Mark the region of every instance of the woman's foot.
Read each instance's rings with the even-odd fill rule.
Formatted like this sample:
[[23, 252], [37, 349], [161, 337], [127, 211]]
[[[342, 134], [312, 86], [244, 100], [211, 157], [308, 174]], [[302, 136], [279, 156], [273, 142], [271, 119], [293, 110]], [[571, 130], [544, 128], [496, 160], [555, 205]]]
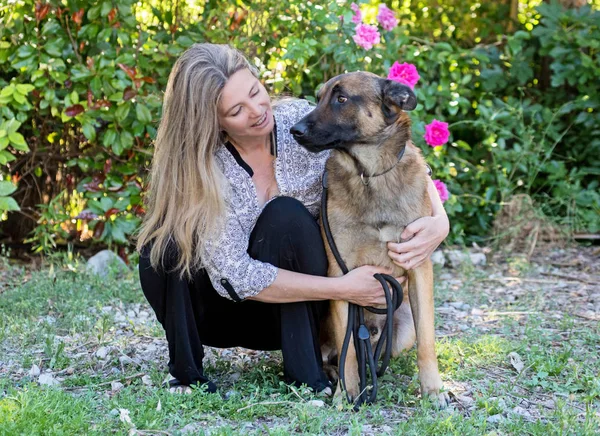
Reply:
[[[191, 386], [183, 384], [181, 381], [176, 378], [172, 378], [168, 380], [169, 390], [170, 393], [181, 394], [191, 394], [192, 390]], [[215, 393], [217, 390], [217, 386], [211, 381], [208, 381], [200, 383], [194, 383], [194, 385], [201, 389], [205, 389], [209, 393]], [[166, 384], [167, 380], [163, 383]]]

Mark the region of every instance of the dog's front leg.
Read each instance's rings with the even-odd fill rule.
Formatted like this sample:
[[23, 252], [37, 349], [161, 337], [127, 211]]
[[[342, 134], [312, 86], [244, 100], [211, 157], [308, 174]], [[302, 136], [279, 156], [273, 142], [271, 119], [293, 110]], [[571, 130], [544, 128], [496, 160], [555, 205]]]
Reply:
[[[331, 302], [331, 328], [333, 331], [338, 354], [338, 364], [341, 354], [344, 340], [347, 328], [348, 320], [348, 302], [335, 300]], [[352, 335], [351, 335], [345, 362], [345, 387], [349, 396], [353, 400], [359, 395], [359, 379], [357, 358]], [[335, 395], [336, 399], [341, 399], [343, 395], [342, 381], [340, 377]]]
[[417, 341], [417, 360], [422, 396], [428, 396], [441, 407], [445, 407], [450, 401], [447, 393], [440, 393], [442, 382], [439, 374], [437, 358], [435, 350], [434, 309], [433, 286], [433, 272], [431, 260], [427, 260], [417, 269], [409, 271], [409, 298], [415, 326]]

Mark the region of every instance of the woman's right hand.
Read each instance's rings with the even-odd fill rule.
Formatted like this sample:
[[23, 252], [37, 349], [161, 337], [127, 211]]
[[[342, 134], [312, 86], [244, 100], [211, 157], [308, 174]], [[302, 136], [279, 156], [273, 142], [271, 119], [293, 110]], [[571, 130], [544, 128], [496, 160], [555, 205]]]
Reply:
[[[378, 280], [373, 277], [376, 273], [391, 274], [391, 270], [381, 267], [366, 265], [354, 269], [350, 271], [345, 275], [335, 279], [339, 281], [337, 287], [339, 297], [338, 300], [344, 300], [357, 305], [364, 306], [385, 306], [386, 302], [385, 295], [382, 286]], [[403, 276], [395, 278], [401, 284], [407, 279]]]

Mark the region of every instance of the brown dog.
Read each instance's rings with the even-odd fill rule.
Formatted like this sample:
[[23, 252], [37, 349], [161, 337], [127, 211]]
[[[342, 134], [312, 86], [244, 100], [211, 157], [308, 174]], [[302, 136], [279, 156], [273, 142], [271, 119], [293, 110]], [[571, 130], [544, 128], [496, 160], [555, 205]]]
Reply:
[[[301, 145], [313, 152], [333, 149], [327, 164], [329, 193], [327, 207], [331, 231], [338, 249], [349, 270], [364, 265], [376, 265], [390, 268], [394, 277], [405, 275], [406, 271], [392, 262], [386, 245], [388, 241], [399, 242], [401, 233], [407, 225], [419, 218], [431, 215], [431, 205], [427, 190], [428, 177], [425, 162], [420, 152], [411, 142], [410, 117], [404, 112], [416, 108], [416, 98], [411, 88], [364, 71], [337, 76], [328, 81], [318, 93], [318, 106], [292, 128], [291, 132]], [[419, 374], [422, 394], [431, 396], [441, 407], [448, 403], [448, 394], [439, 392], [442, 386], [435, 350], [433, 283], [432, 263], [428, 260], [419, 267], [409, 271], [402, 304], [394, 314], [393, 357], [414, 345], [416, 335]], [[337, 351], [339, 357], [347, 325], [348, 305], [347, 301], [333, 301], [325, 328], [330, 340], [323, 344], [323, 355], [325, 360], [329, 350]], [[355, 350], [351, 339], [345, 367], [347, 391], [351, 398], [358, 397], [359, 381]], [[372, 342], [376, 342], [383, 328], [384, 316], [366, 312], [366, 320]], [[326, 243], [329, 266], [329, 276], [341, 276], [342, 272]], [[336, 395], [342, 395], [339, 384]]]

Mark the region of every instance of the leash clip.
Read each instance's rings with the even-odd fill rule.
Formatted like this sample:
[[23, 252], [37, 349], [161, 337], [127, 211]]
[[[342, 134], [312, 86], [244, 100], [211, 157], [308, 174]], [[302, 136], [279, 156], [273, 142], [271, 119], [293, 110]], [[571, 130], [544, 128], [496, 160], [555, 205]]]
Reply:
[[361, 340], [367, 340], [370, 338], [370, 334], [368, 330], [364, 324], [361, 324], [358, 331], [358, 338]]
[[364, 186], [368, 186], [369, 182], [369, 180], [364, 178], [364, 173], [362, 173], [360, 174], [361, 182], [362, 182]]

